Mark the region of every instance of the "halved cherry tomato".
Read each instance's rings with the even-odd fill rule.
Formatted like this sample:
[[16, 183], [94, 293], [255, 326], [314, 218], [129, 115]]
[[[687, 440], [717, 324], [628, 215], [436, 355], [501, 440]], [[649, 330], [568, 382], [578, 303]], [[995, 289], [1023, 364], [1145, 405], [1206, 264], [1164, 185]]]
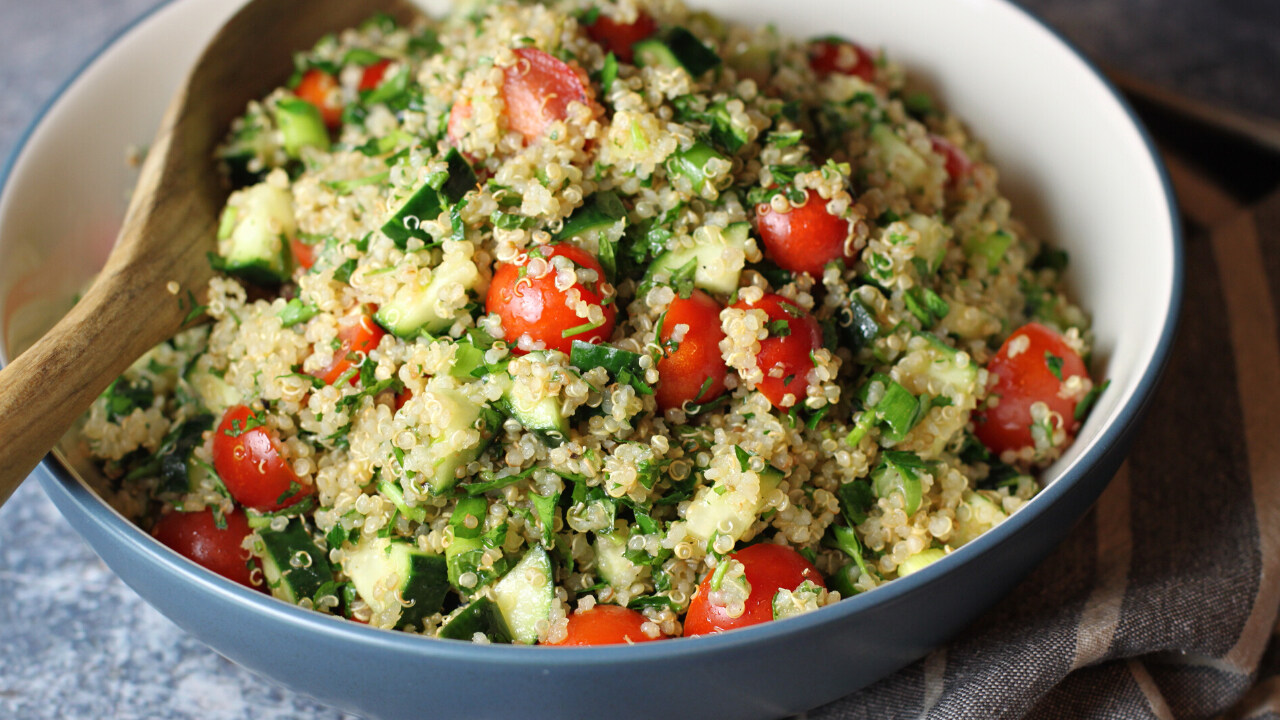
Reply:
[[855, 43], [837, 38], [827, 38], [811, 42], [809, 47], [810, 65], [813, 70], [821, 75], [836, 73], [857, 76], [868, 82], [873, 82], [875, 71], [875, 59], [867, 49]]
[[278, 441], [247, 406], [239, 405], [228, 409], [213, 436], [213, 452], [214, 468], [234, 500], [241, 505], [263, 512], [272, 512], [291, 505], [314, 492], [313, 486], [300, 484], [293, 470], [283, 459]]
[[997, 377], [989, 391], [989, 407], [974, 414], [975, 434], [986, 447], [997, 454], [1034, 446], [1031, 409], [1033, 403], [1044, 402], [1053, 413], [1060, 416], [1069, 439], [1074, 437], [1079, 425], [1074, 418], [1078, 397], [1065, 398], [1061, 395], [1065, 379], [1073, 377], [1089, 377], [1082, 358], [1054, 330], [1037, 323], [1030, 323], [1013, 332], [987, 364], [987, 371]]
[[[535, 248], [515, 262], [497, 265], [486, 299], [486, 311], [498, 314], [502, 320], [505, 338], [512, 346], [514, 352], [523, 353], [529, 349], [520, 347], [520, 339], [526, 336], [530, 342], [543, 342], [545, 348], [569, 353], [574, 339], [595, 344], [606, 340], [612, 335], [616, 314], [614, 303], [603, 304], [604, 271], [593, 255], [572, 245], [560, 244]], [[556, 286], [557, 273], [549, 261], [556, 257], [568, 258], [576, 268], [593, 270], [598, 278], [589, 284], [576, 283], [567, 290], [562, 290]], [[603, 323], [595, 327], [568, 305], [572, 290], [577, 290], [583, 302], [602, 308]], [[529, 263], [536, 258], [542, 258], [546, 262], [539, 262], [541, 272], [536, 277], [529, 272]]]
[[[369, 314], [363, 312], [340, 319], [337, 336], [340, 342], [340, 346], [327, 366], [316, 373], [314, 376], [331, 385], [355, 365], [356, 353], [366, 354], [378, 345], [387, 332], [377, 324]], [[358, 378], [353, 375], [349, 381], [352, 385], [356, 384]]]
[[312, 104], [318, 109], [325, 124], [331, 129], [337, 128], [341, 123], [343, 110], [338, 82], [333, 75], [317, 68], [313, 68], [304, 73], [294, 91], [296, 96]]
[[651, 637], [643, 632], [641, 627], [647, 620], [640, 612], [615, 605], [596, 605], [591, 609], [572, 613], [568, 619], [567, 636], [561, 642], [549, 644], [557, 646], [588, 646], [644, 642], [659, 639]]
[[503, 84], [501, 92], [506, 108], [507, 126], [524, 136], [527, 143], [538, 139], [550, 125], [567, 118], [570, 103], [575, 102], [594, 107], [594, 96], [587, 74], [577, 66], [566, 63], [547, 53], [532, 47], [514, 48], [517, 61], [503, 70]]
[[[719, 318], [722, 305], [701, 290], [694, 290], [687, 299], [677, 297], [670, 305], [665, 315], [658, 339], [665, 355], [658, 361], [659, 381], [655, 392], [658, 405], [663, 410], [682, 407], [685, 402], [706, 403], [722, 395], [726, 389], [725, 380], [728, 370], [718, 345], [725, 337]], [[670, 340], [676, 328], [682, 325], [688, 327], [678, 342]]]
[[305, 270], [309, 270], [314, 265], [316, 252], [317, 248], [316, 245], [306, 243], [296, 237], [290, 238], [290, 247], [292, 255], [297, 266]]
[[208, 569], [233, 581], [252, 588], [250, 554], [240, 546], [243, 541], [251, 532], [246, 516], [237, 509], [225, 514], [225, 528], [219, 528], [212, 509], [196, 512], [181, 512], [173, 509], [161, 516], [152, 530], [152, 534], [161, 542], [185, 557]]
[[[757, 355], [757, 364], [765, 376], [756, 389], [765, 395], [777, 409], [787, 410], [804, 401], [808, 387], [808, 374], [814, 367], [812, 352], [824, 346], [821, 326], [815, 318], [781, 295], [767, 294], [753, 305], [742, 300], [730, 307], [741, 309], [763, 309], [768, 316], [767, 327], [770, 336], [760, 342], [760, 350]], [[794, 404], [784, 406], [783, 401], [786, 395], [793, 395]]]
[[634, 57], [633, 48], [634, 44], [653, 35], [657, 29], [657, 24], [651, 16], [641, 11], [634, 22], [620, 23], [603, 14], [599, 15], [594, 23], [586, 26], [586, 32], [590, 38], [603, 46], [606, 51], [611, 52], [622, 62], [632, 63]]
[[827, 263], [837, 259], [847, 258], [846, 243], [850, 233], [849, 221], [829, 213], [826, 207], [827, 203], [816, 190], [809, 189], [805, 203], [785, 213], [777, 213], [769, 203], [760, 203], [756, 209], [758, 230], [765, 246], [766, 255], [780, 267], [793, 272], [806, 272], [815, 278], [820, 278]]
[[936, 135], [930, 135], [933, 150], [943, 156], [950, 183], [955, 184], [968, 175], [972, 169], [972, 162], [964, 151], [943, 137]]
[[711, 583], [714, 573], [708, 573], [691, 600], [684, 622], [684, 637], [707, 634], [773, 621], [773, 598], [780, 589], [794, 590], [807, 580], [825, 589], [825, 581], [816, 567], [792, 548], [772, 543], [760, 543], [745, 548], [727, 557], [742, 564], [750, 589], [742, 615], [731, 617], [727, 607], [710, 603]]
[[388, 68], [391, 63], [390, 59], [384, 59], [364, 68], [358, 88], [361, 91], [369, 91], [377, 88], [382, 82]]

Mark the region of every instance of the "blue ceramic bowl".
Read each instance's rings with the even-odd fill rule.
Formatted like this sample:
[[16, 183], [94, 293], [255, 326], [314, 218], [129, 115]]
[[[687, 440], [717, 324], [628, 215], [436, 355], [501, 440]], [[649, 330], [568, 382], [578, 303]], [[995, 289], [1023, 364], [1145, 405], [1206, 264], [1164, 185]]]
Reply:
[[[1097, 372], [1113, 381], [1069, 453], [1045, 474], [1046, 490], [1001, 525], [921, 572], [808, 615], [715, 636], [620, 647], [561, 649], [475, 645], [378, 630], [300, 609], [223, 580], [163, 547], [108, 506], [90, 489], [97, 476], [72, 433], [35, 473], [61, 512], [112, 569], [157, 609], [229, 659], [303, 694], [364, 717], [560, 718], [604, 714], [614, 717], [770, 718], [810, 709], [877, 680], [945, 642], [1011, 589], [1061, 540], [1101, 492], [1124, 457], [1128, 441], [1157, 381], [1171, 345], [1181, 286], [1181, 242], [1172, 195], [1148, 138], [1121, 99], [1090, 65], [1054, 33], [1004, 0], [816, 0], [780, 12], [772, 2], [716, 0], [694, 3], [751, 22], [773, 21], [784, 31], [804, 36], [839, 33], [887, 50], [939, 94], [988, 143], [1016, 212], [1072, 255], [1071, 290], [1095, 316]], [[131, 174], [120, 161], [123, 146], [147, 143], [173, 88], [208, 36], [240, 3], [225, 0], [173, 0], [139, 21], [104, 50], [61, 91], [5, 168], [0, 218], [0, 356], [11, 357], [51, 325], [101, 264], [120, 221]]]

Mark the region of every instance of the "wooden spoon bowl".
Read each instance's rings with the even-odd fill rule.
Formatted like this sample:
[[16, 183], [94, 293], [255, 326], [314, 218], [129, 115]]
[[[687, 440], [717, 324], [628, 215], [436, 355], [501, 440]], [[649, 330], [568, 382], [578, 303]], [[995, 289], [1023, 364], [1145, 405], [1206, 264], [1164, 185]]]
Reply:
[[118, 375], [149, 349], [197, 319], [212, 270], [207, 254], [214, 250], [217, 222], [229, 191], [213, 159], [215, 149], [249, 100], [263, 96], [283, 82], [291, 70], [293, 53], [310, 47], [324, 34], [355, 25], [380, 11], [407, 23], [419, 11], [407, 0], [251, 0], [219, 30], [173, 97], [143, 166], [115, 246], [89, 291], [54, 328], [0, 371], [0, 503], [4, 502], [41, 459]]

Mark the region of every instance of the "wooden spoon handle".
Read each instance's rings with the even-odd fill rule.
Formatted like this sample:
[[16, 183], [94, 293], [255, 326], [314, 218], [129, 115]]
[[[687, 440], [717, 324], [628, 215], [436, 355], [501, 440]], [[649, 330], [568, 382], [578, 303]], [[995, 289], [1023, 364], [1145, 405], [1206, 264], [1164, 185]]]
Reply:
[[153, 270], [147, 278], [136, 265], [120, 267], [102, 276], [61, 322], [0, 372], [0, 466], [0, 503], [4, 502], [62, 435], [118, 375], [151, 347], [179, 330], [194, 301], [176, 297], [165, 288], [167, 281]]

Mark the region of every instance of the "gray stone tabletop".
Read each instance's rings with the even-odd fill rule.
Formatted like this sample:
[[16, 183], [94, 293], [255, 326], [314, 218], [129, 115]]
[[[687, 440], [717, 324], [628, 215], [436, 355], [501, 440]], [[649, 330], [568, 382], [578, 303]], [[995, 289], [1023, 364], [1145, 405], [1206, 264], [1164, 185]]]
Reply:
[[[115, 577], [59, 516], [37, 485], [29, 480], [0, 511], [0, 718], [31, 720], [117, 718], [228, 720], [267, 720], [306, 717], [310, 720], [337, 720], [348, 717], [265, 682], [216, 655], [153, 610]], [[1235, 0], [1020, 0], [1020, 4], [1038, 13], [1104, 65], [1218, 105], [1280, 120], [1280, 90], [1273, 75], [1280, 66], [1280, 3]], [[10, 156], [26, 127], [63, 81], [116, 32], [157, 3], [151, 0], [0, 0], [0, 157]]]

